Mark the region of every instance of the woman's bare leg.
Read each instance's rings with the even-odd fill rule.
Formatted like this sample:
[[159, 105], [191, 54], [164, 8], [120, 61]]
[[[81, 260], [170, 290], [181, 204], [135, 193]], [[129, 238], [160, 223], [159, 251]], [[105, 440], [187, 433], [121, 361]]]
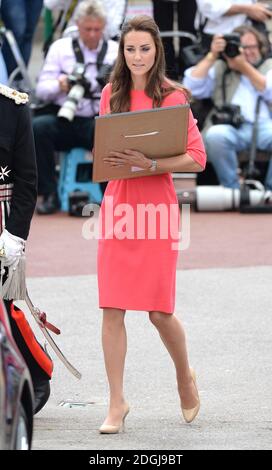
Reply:
[[103, 311], [102, 338], [102, 343], [104, 355], [105, 366], [107, 374], [109, 385], [110, 398], [109, 405], [109, 411], [104, 424], [118, 425], [122, 420], [125, 408], [125, 401], [123, 391], [123, 380], [125, 359], [127, 348], [127, 339], [124, 319], [126, 311], [118, 309], [106, 308]]
[[177, 381], [178, 389], [181, 401], [182, 407], [187, 409], [194, 408], [198, 402], [198, 395], [196, 387], [192, 378], [189, 366], [186, 344], [185, 332], [179, 319], [174, 314], [172, 315], [154, 311], [149, 313], [150, 319], [157, 329], [163, 342], [169, 353], [174, 363], [176, 370]]

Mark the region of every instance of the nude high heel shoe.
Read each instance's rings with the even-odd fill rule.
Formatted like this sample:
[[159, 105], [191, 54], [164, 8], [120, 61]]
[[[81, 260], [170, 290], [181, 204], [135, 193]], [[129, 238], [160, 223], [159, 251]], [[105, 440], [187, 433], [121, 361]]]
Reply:
[[103, 424], [102, 425], [99, 429], [99, 433], [104, 434], [116, 434], [122, 431], [124, 431], [125, 423], [125, 419], [129, 412], [130, 411], [129, 406], [130, 405], [126, 404], [126, 409], [123, 417], [121, 423], [117, 425]]
[[[182, 408], [182, 412], [184, 419], [187, 422], [185, 423], [190, 423], [194, 420], [198, 413], [200, 408], [200, 404], [199, 395], [198, 396], [198, 401], [197, 405], [193, 408], [189, 409]], [[191, 368], [190, 367], [191, 374], [197, 391], [196, 380], [196, 376], [195, 371]], [[198, 390], [197, 393], [198, 395]]]

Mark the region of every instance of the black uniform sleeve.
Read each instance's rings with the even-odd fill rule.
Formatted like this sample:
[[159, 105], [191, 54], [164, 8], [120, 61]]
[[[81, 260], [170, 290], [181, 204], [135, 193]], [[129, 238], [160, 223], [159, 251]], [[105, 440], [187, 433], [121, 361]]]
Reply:
[[33, 214], [35, 208], [37, 196], [37, 174], [35, 148], [34, 143], [31, 119], [29, 110], [26, 105], [18, 105], [17, 111], [18, 111], [14, 145], [12, 158], [13, 162], [13, 181], [14, 185], [11, 202], [10, 215], [6, 224], [6, 229], [11, 233], [24, 239], [27, 239]]

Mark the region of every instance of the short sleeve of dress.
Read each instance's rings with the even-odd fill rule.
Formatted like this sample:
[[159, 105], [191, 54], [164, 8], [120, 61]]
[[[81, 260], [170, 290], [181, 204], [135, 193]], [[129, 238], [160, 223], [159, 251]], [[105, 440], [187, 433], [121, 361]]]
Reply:
[[[187, 152], [204, 170], [206, 163], [206, 153], [204, 145], [201, 134], [197, 126], [197, 122], [190, 109], [189, 113], [188, 134], [187, 148]], [[164, 101], [164, 106], [172, 106], [180, 104], [184, 105], [187, 101], [185, 96], [182, 91], [176, 90], [167, 97]]]
[[109, 82], [103, 89], [101, 95], [100, 104], [99, 115], [102, 115], [110, 113], [110, 101], [111, 89], [111, 85]]

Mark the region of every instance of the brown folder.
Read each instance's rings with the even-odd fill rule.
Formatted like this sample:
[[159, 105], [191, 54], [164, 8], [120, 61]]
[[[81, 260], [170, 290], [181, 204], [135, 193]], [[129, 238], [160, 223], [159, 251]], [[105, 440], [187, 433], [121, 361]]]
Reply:
[[188, 124], [189, 112], [189, 104], [140, 111], [111, 114], [95, 117], [94, 159], [93, 166], [93, 182], [99, 182], [117, 179], [123, 179], [151, 175], [150, 170], [144, 170], [138, 167], [113, 167], [103, 161], [104, 157], [109, 156], [109, 151], [123, 151], [126, 149], [131, 149], [140, 151], [150, 158], [156, 159], [174, 156], [186, 153], [187, 145]]

